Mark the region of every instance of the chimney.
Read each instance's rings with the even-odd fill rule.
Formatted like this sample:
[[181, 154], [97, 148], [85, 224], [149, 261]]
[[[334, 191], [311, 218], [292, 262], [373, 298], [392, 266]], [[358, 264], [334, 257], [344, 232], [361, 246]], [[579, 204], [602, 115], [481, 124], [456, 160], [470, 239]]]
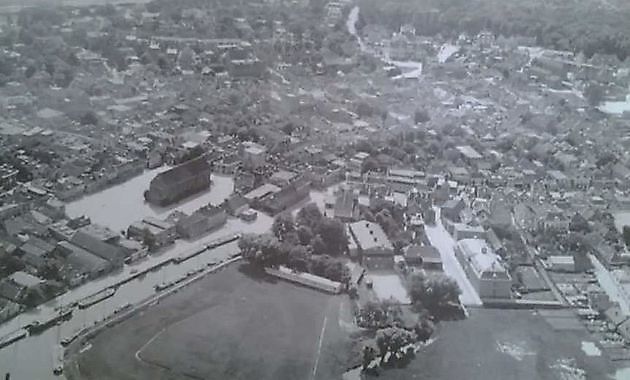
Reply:
[[481, 253], [483, 254], [487, 254], [487, 249], [488, 248], [484, 247], [481, 249]]

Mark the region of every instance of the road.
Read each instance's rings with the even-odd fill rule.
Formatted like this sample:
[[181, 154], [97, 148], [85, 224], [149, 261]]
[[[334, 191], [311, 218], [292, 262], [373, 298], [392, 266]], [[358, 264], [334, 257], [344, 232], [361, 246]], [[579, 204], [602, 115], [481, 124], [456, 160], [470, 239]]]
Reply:
[[436, 222], [435, 226], [425, 225], [425, 231], [432, 245], [437, 248], [441, 256], [445, 273], [456, 280], [462, 292], [460, 296], [460, 302], [465, 305], [470, 306], [481, 306], [482, 302], [476, 290], [470, 282], [459, 262], [455, 256], [454, 247], [456, 242], [446, 230], [442, 224], [440, 218], [440, 210], [436, 207]]
[[613, 276], [597, 258], [593, 255], [589, 253], [589, 258], [594, 267], [595, 273], [599, 283], [611, 300], [619, 303], [621, 309], [624, 315], [630, 316], [630, 307], [627, 296], [625, 296], [625, 293]]

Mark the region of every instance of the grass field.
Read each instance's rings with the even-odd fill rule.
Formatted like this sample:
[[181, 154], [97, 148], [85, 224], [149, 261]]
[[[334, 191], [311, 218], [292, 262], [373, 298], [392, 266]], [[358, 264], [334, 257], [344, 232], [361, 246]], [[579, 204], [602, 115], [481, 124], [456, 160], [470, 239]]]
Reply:
[[265, 379], [271, 380], [326, 379], [340, 378], [345, 368], [348, 341], [340, 326], [340, 308], [344, 298], [340, 296], [331, 296], [284, 282], [243, 274], [242, 267], [231, 266], [163, 300], [157, 305], [109, 330], [102, 333], [92, 342], [92, 348], [79, 357], [77, 378], [105, 380], [144, 379]]
[[[421, 351], [416, 358], [405, 368], [382, 370], [379, 380], [444, 379], [488, 380], [492, 379], [513, 380], [569, 380], [606, 379], [615, 372], [612, 363], [604, 356], [597, 357], [589, 356], [582, 350], [583, 342], [594, 342], [584, 329], [568, 331], [564, 329], [556, 330], [546, 322], [545, 318], [528, 310], [512, 310], [470, 309], [470, 318], [461, 321], [443, 322], [435, 337], [436, 341]], [[570, 368], [577, 368], [575, 372]]]

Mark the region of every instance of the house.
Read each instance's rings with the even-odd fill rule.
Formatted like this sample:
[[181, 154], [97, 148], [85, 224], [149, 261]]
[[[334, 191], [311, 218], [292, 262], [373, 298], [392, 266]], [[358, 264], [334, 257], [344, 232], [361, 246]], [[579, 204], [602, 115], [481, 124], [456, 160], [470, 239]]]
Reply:
[[280, 187], [281, 188], [287, 186], [291, 183], [297, 178], [298, 174], [296, 173], [284, 170], [279, 170], [270, 177], [269, 182]]
[[266, 164], [266, 157], [267, 151], [265, 147], [259, 144], [251, 142], [243, 143], [242, 152], [241, 154], [242, 158], [243, 166], [247, 169], [255, 169], [262, 166]]
[[576, 268], [574, 258], [573, 256], [553, 255], [555, 256], [549, 256], [547, 261], [552, 271], [563, 272], [575, 272]]
[[455, 249], [456, 256], [481, 299], [488, 298], [511, 298], [511, 292], [512, 280], [510, 275], [502, 263], [501, 258], [492, 251], [485, 240], [477, 239], [464, 239], [457, 242]]
[[200, 236], [210, 231], [218, 228], [224, 225], [227, 221], [227, 215], [224, 209], [219, 207], [206, 207], [195, 212], [191, 215], [180, 219], [177, 223], [176, 228], [178, 233], [185, 238], [192, 239]]
[[281, 191], [281, 188], [275, 185], [267, 183], [260, 186], [245, 194], [243, 197], [246, 201], [250, 203], [255, 202], [259, 202], [272, 195]]
[[297, 180], [290, 185], [273, 194], [262, 201], [262, 208], [274, 215], [286, 210], [307, 198], [310, 192], [310, 181], [304, 178]]
[[40, 270], [45, 266], [47, 260], [53, 252], [55, 248], [55, 246], [45, 241], [35, 237], [33, 237], [19, 247], [18, 251], [22, 256], [22, 261], [28, 265]]
[[430, 245], [417, 245], [415, 244], [410, 246], [405, 250], [404, 257], [407, 264], [411, 266], [421, 266], [424, 270], [438, 271], [442, 271], [443, 268], [441, 256], [438, 250], [434, 247]]
[[351, 255], [359, 258], [363, 266], [369, 269], [391, 269], [394, 265], [394, 249], [392, 244], [379, 224], [363, 220], [348, 225], [351, 236], [354, 242], [355, 251], [350, 252]]
[[145, 198], [148, 202], [163, 206], [176, 202], [195, 193], [208, 189], [211, 183], [210, 175], [211, 169], [205, 158], [201, 157], [186, 162], [180, 165], [159, 174], [151, 181], [149, 190], [145, 192]]
[[249, 206], [248, 200], [241, 194], [233, 194], [224, 202], [223, 206], [226, 212], [230, 215], [234, 216], [239, 215], [243, 211], [248, 210]]
[[161, 247], [172, 243], [176, 240], [177, 236], [175, 225], [169, 221], [165, 221], [152, 217], [147, 217], [142, 220], [131, 224], [126, 232], [128, 237], [143, 241], [148, 237], [153, 240], [156, 247]]
[[461, 198], [456, 198], [446, 201], [441, 207], [441, 217], [449, 220], [453, 222], [460, 222], [460, 213], [465, 209], [465, 204]]
[[57, 244], [57, 250], [61, 255], [65, 257], [65, 263], [61, 270], [62, 276], [67, 283], [71, 285], [77, 285], [89, 278], [94, 278], [111, 270], [112, 266], [108, 261], [101, 258], [78, 246], [66, 241], [62, 241]]
[[344, 188], [339, 190], [338, 194], [336, 195], [334, 203], [333, 210], [334, 217], [344, 222], [349, 222], [353, 221], [357, 219], [359, 214], [358, 199], [357, 195], [355, 194], [354, 190]]
[[470, 239], [486, 239], [486, 231], [482, 226], [478, 225], [470, 225], [462, 223], [451, 223], [447, 221], [445, 227], [451, 234], [455, 240]]
[[73, 244], [107, 261], [114, 267], [122, 266], [125, 258], [125, 253], [120, 247], [107, 243], [103, 242], [96, 238], [82, 231], [77, 231], [73, 236], [70, 241]]

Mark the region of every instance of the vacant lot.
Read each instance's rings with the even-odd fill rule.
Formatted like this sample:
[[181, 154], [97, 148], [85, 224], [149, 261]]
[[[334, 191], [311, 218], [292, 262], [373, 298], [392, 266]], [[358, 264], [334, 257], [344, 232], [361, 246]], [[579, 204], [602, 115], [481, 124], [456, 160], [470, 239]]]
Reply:
[[345, 369], [346, 336], [340, 329], [339, 319], [342, 296], [335, 297], [283, 282], [243, 273], [246, 267], [236, 265], [212, 275], [168, 298], [144, 312], [101, 334], [92, 342], [93, 347], [80, 356], [78, 363], [81, 379], [157, 379], [266, 379], [283, 380], [339, 378]]

